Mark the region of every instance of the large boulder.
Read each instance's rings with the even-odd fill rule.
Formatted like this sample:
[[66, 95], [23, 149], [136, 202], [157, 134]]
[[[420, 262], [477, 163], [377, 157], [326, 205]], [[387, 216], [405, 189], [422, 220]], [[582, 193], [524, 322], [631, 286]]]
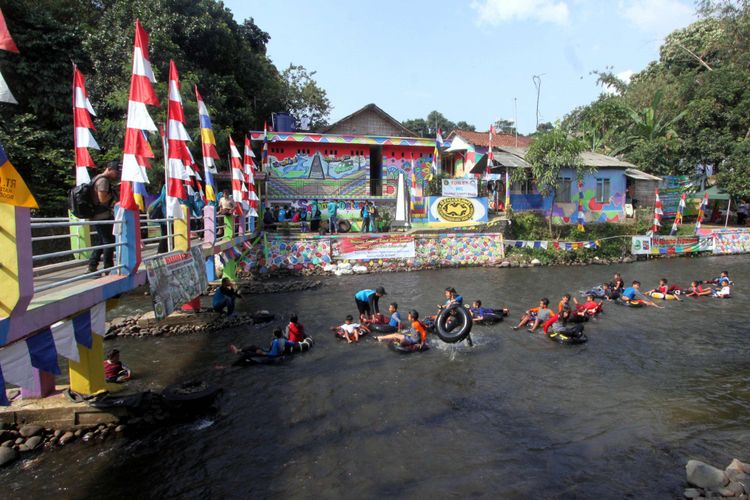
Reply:
[[28, 424], [21, 427], [19, 430], [21, 436], [27, 438], [38, 435], [42, 433], [45, 428], [39, 425]]
[[25, 445], [30, 449], [28, 450], [33, 450], [37, 448], [42, 442], [43, 439], [42, 436], [36, 435], [26, 440]]
[[0, 447], [0, 467], [10, 463], [17, 458], [17, 452], [12, 448], [4, 447]]
[[686, 466], [686, 474], [688, 483], [697, 487], [707, 489], [718, 489], [728, 484], [729, 480], [725, 472], [721, 470], [697, 460], [689, 460]]

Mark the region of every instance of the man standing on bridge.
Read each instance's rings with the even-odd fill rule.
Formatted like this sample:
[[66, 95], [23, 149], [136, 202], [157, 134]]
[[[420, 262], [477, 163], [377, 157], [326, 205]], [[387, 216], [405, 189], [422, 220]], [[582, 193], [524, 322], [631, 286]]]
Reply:
[[[119, 160], [112, 160], [106, 164], [104, 172], [94, 177], [91, 183], [92, 188], [91, 193], [94, 211], [91, 221], [114, 221], [114, 207], [117, 196], [113, 185], [120, 177], [121, 164]], [[114, 268], [114, 246], [106, 248], [93, 250], [88, 265], [88, 272], [92, 273], [97, 270], [100, 258], [103, 254], [103, 269]], [[114, 245], [113, 222], [108, 222], [94, 225], [100, 240], [99, 245]]]

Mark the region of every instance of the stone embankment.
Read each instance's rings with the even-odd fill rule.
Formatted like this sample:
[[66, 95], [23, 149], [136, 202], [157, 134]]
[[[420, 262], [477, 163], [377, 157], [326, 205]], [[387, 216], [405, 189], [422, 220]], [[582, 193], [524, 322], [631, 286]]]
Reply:
[[724, 498], [737, 498], [741, 500], [747, 500], [750, 493], [750, 464], [746, 464], [735, 458], [724, 470], [720, 469], [697, 460], [689, 460], [686, 466], [687, 481], [691, 487], [684, 490], [684, 497], [691, 499]]

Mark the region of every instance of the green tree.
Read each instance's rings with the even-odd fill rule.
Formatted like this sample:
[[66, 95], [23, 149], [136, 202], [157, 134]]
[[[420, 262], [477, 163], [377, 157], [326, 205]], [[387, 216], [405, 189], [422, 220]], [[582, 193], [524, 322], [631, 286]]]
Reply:
[[315, 130], [322, 128], [327, 124], [331, 106], [325, 92], [313, 78], [315, 71], [309, 72], [302, 66], [290, 64], [282, 73], [282, 77], [287, 83], [287, 108], [299, 121], [306, 117], [309, 121], [310, 129]]
[[476, 131], [476, 127], [474, 125], [470, 124], [463, 120], [456, 123], [456, 128], [458, 129], [470, 131]]
[[514, 123], [512, 120], [504, 119], [499, 119], [494, 123], [495, 129], [498, 133], [508, 134], [512, 134], [511, 135], [516, 133], [516, 128]]
[[731, 153], [717, 175], [717, 180], [720, 186], [735, 199], [739, 199], [750, 200], [750, 140], [744, 139], [736, 143]]
[[[530, 146], [525, 158], [531, 166], [531, 173], [540, 194], [544, 196], [551, 196], [550, 208], [548, 215], [549, 233], [552, 237], [552, 214], [555, 198], [555, 194], [560, 184], [560, 173], [563, 168], [572, 169], [578, 181], [582, 181], [585, 175], [595, 172], [596, 168], [587, 166], [581, 161], [580, 155], [586, 149], [584, 143], [579, 139], [570, 134], [558, 123], [552, 130], [538, 134]], [[523, 181], [526, 174], [525, 169], [514, 169], [513, 181]]]

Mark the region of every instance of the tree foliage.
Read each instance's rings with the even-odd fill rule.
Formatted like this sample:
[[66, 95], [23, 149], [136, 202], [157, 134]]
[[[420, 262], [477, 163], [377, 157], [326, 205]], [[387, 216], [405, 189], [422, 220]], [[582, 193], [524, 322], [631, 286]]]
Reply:
[[659, 60], [651, 63], [642, 71], [634, 75], [629, 83], [621, 81], [609, 71], [596, 72], [600, 82], [608, 91], [601, 94], [597, 100], [568, 114], [562, 122], [584, 140], [589, 149], [622, 156], [643, 170], [659, 175], [693, 174], [699, 166], [712, 165], [717, 172], [721, 186], [735, 196], [748, 196], [741, 182], [731, 181], [740, 175], [750, 177], [750, 162], [746, 161], [746, 138], [750, 136], [750, 54], [750, 3], [746, 1], [718, 0], [704, 0], [697, 2], [701, 19], [668, 35], [661, 47]]
[[476, 130], [474, 126], [464, 121], [460, 121], [456, 123], [446, 118], [441, 112], [435, 111], [431, 111], [425, 119], [419, 118], [406, 120], [402, 122], [403, 126], [416, 133], [419, 137], [434, 138], [438, 128], [442, 131], [443, 137], [447, 136], [450, 132], [458, 128], [472, 131]]
[[[65, 192], [73, 183], [74, 167], [71, 97], [72, 63], [76, 63], [86, 75], [90, 99], [97, 113], [95, 137], [103, 150], [93, 158], [99, 162], [121, 156], [131, 71], [135, 20], [139, 17], [150, 38], [150, 59], [157, 81], [155, 89], [163, 106], [149, 109], [157, 125], [165, 121], [169, 59], [174, 59], [179, 70], [188, 131], [193, 139], [193, 155], [200, 159], [199, 127], [193, 85], [197, 84], [211, 114], [220, 154], [226, 151], [229, 134], [243, 135], [250, 129], [260, 129], [274, 111], [309, 109], [324, 121], [330, 107], [324, 91], [316, 85], [312, 73], [299, 66], [293, 66], [294, 78], [285, 79], [265, 53], [270, 35], [257, 26], [251, 18], [238, 23], [222, 2], [213, 0], [10, 0], [2, 6], [11, 33], [21, 51], [20, 55], [0, 52], [0, 69], [20, 103], [17, 107], [1, 103], [4, 119], [0, 127], [0, 140], [23, 176], [29, 181], [44, 213], [60, 215], [65, 210]], [[148, 189], [155, 193], [163, 181], [161, 158], [155, 158], [150, 176], [153, 186]], [[159, 134], [152, 134], [150, 140], [156, 156], [161, 152]]]

